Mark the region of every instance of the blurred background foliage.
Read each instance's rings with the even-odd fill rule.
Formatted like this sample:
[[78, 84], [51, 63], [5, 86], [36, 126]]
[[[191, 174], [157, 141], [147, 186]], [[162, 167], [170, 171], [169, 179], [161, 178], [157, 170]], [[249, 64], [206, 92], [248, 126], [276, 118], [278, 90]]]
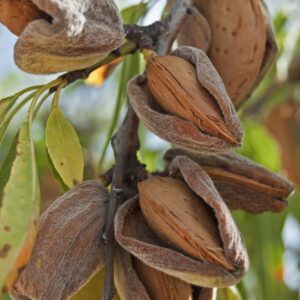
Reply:
[[[296, 191], [289, 201], [289, 208], [281, 214], [265, 214], [254, 216], [235, 211], [234, 216], [244, 236], [251, 261], [250, 271], [238, 287], [244, 299], [268, 300], [275, 299], [300, 299], [300, 0], [266, 2], [273, 16], [280, 52], [277, 62], [255, 92], [240, 111], [245, 133], [245, 138], [240, 153], [265, 166], [290, 178], [296, 186]], [[85, 179], [96, 178], [113, 164], [113, 155], [108, 141], [123, 120], [126, 104], [126, 81], [144, 68], [138, 53], [94, 72], [86, 81], [78, 82], [65, 89], [62, 94], [62, 108], [77, 130], [84, 150], [85, 166]], [[32, 76], [21, 71], [13, 64], [13, 48], [16, 38], [2, 26], [0, 26], [0, 98], [7, 96], [26, 87], [47, 82], [57, 76]], [[44, 209], [63, 191], [53, 176], [45, 150], [45, 124], [50, 108], [50, 101], [42, 107], [34, 124], [34, 133]], [[166, 2], [162, 0], [144, 2], [120, 0], [118, 4], [123, 10], [123, 17], [126, 23], [148, 24], [158, 19]], [[146, 164], [149, 171], [162, 170], [164, 166], [162, 157], [169, 144], [155, 136], [141, 126], [140, 131], [141, 147], [138, 157]], [[0, 167], [24, 116], [24, 109], [10, 126], [4, 145], [0, 150]]]

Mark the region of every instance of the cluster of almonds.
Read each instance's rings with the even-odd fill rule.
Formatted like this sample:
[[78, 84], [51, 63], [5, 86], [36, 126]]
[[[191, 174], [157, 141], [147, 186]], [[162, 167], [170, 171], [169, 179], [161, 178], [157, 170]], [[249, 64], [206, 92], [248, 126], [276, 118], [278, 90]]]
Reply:
[[[241, 145], [243, 134], [241, 125], [235, 109], [249, 94], [264, 73], [276, 49], [274, 37], [264, 4], [259, 0], [238, 0], [234, 2], [227, 0], [196, 0], [178, 36], [178, 42], [181, 46], [169, 55], [161, 56], [153, 54], [148, 57], [146, 73], [132, 79], [128, 84], [128, 93], [131, 105], [142, 122], [157, 135], [179, 147], [169, 150], [165, 156], [167, 167], [162, 176], [150, 176], [138, 184], [138, 194], [125, 202], [119, 207], [114, 220], [115, 237], [118, 244], [115, 262], [115, 284], [121, 300], [142, 299], [212, 299], [212, 289], [235, 285], [244, 276], [249, 264], [247, 252], [241, 235], [228, 209], [238, 209], [254, 214], [268, 211], [279, 212], [287, 206], [286, 198], [293, 189], [290, 183], [262, 167], [229, 151]], [[108, 207], [109, 191], [93, 180], [80, 184], [57, 199], [41, 216], [39, 231], [30, 261], [21, 273], [11, 290], [13, 299], [69, 299], [104, 266], [104, 245], [101, 239]], [[16, 61], [24, 69], [31, 72], [49, 72], [74, 69], [73, 62], [84, 67], [118, 46], [123, 38], [120, 17], [112, 1], [73, 1], [77, 5], [58, 0], [31, 0], [38, 8], [32, 22], [23, 29], [15, 28], [16, 33], [22, 33], [16, 46]], [[102, 26], [104, 15], [108, 20], [108, 25]], [[84, 14], [86, 23], [80, 23]]]
[[[279, 212], [287, 206], [285, 199], [292, 190], [292, 186], [283, 178], [248, 160], [233, 153], [211, 154], [196, 153], [178, 149], [170, 149], [165, 156], [167, 167], [167, 176], [151, 176], [138, 184], [139, 195], [124, 202], [119, 208], [115, 217], [115, 237], [118, 243], [115, 261], [115, 284], [120, 298], [125, 300], [136, 299], [199, 299], [203, 300], [212, 299], [212, 288], [229, 286], [237, 284], [245, 274], [249, 264], [247, 252], [241, 235], [228, 209], [240, 209], [254, 214], [268, 211]], [[19, 300], [30, 299], [70, 299], [99, 271], [104, 267], [104, 252], [105, 246], [101, 238], [107, 213], [109, 196], [108, 191], [95, 181], [87, 181], [77, 186], [57, 199], [42, 215], [38, 234], [31, 258], [11, 290], [12, 297]]]

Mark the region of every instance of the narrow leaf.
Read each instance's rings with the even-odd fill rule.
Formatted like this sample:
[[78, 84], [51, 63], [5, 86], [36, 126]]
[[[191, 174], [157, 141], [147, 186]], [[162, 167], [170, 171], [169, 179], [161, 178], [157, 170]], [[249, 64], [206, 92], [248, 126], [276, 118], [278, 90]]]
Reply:
[[56, 180], [59, 184], [61, 188], [64, 192], [66, 192], [70, 189], [68, 187], [64, 182], [60, 175], [55, 168], [48, 152], [49, 151], [46, 151], [46, 155], [48, 159], [48, 161], [50, 165], [50, 169], [52, 173], [52, 174]]
[[217, 300], [242, 300], [241, 296], [238, 290], [235, 286], [231, 286], [229, 287], [223, 288], [219, 288], [217, 291]]
[[11, 300], [10, 296], [8, 295], [10, 294], [5, 294], [1, 297], [0, 295], [0, 300]]
[[2, 195], [4, 188], [6, 185], [9, 179], [13, 163], [15, 161], [16, 155], [17, 137], [13, 139], [13, 141], [8, 153], [2, 164], [1, 166], [0, 164], [0, 206], [1, 208], [1, 203]]
[[126, 8], [122, 10], [121, 14], [125, 24], [136, 24], [142, 16], [144, 16], [147, 11], [147, 4], [145, 3], [138, 3], [140, 4], [133, 5]]
[[11, 97], [5, 98], [0, 101], [0, 125], [2, 128], [5, 119], [7, 115], [10, 110], [14, 105], [17, 101], [19, 97], [17, 96], [13, 96]]
[[15, 102], [15, 98], [17, 97], [7, 97], [9, 98], [5, 98], [0, 101], [0, 123], [1, 125], [3, 121], [6, 114], [13, 105]]
[[[85, 286], [84, 286], [74, 295], [69, 299], [72, 300], [87, 300], [85, 299], [93, 300], [97, 300], [101, 299], [103, 291], [104, 279], [104, 274], [105, 270], [103, 269], [102, 269], [87, 282]], [[120, 299], [118, 295], [113, 296], [113, 300], [118, 300]]]
[[49, 155], [56, 170], [66, 185], [70, 188], [78, 183], [82, 181], [84, 165], [82, 149], [76, 132], [72, 125], [59, 108], [55, 106], [49, 116], [46, 128], [46, 144]]
[[39, 190], [33, 142], [31, 131], [31, 122], [27, 121], [21, 127], [18, 137], [15, 159], [11, 169], [10, 176], [3, 193], [3, 200], [0, 215], [0, 294], [12, 285], [20, 270], [27, 262], [30, 256], [37, 230], [37, 223], [39, 215]]
[[122, 67], [120, 77], [119, 84], [118, 93], [114, 110], [114, 113], [111, 119], [111, 121], [106, 137], [102, 152], [100, 157], [99, 166], [99, 171], [102, 168], [110, 141], [117, 127], [120, 116], [121, 110], [127, 96], [126, 92], [127, 82], [134, 76], [140, 72], [140, 57], [138, 53], [134, 54], [135, 55], [125, 57]]

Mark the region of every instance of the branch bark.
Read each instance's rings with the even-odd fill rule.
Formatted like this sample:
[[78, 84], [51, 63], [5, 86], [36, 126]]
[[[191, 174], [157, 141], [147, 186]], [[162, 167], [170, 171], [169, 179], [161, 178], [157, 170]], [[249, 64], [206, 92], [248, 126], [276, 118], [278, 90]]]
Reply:
[[168, 30], [163, 34], [159, 37], [157, 44], [156, 50], [158, 54], [163, 55], [169, 53], [174, 42], [180, 30], [180, 28], [182, 24], [185, 20], [187, 16], [192, 5], [193, 0], [176, 0], [175, 4], [173, 5], [169, 14], [167, 18], [168, 26]]
[[[103, 236], [103, 240], [105, 244], [105, 274], [104, 283], [103, 300], [111, 300], [115, 292], [113, 280], [114, 274], [114, 257], [116, 246], [114, 235], [114, 217], [119, 204], [137, 194], [137, 181], [143, 180], [147, 175], [144, 166], [139, 163], [136, 156], [136, 153], [140, 146], [138, 138], [138, 129], [139, 121], [132, 108], [129, 103], [128, 111], [124, 122], [116, 134], [112, 139], [112, 144], [114, 151], [116, 163], [113, 169], [112, 182], [112, 189], [105, 229]], [[137, 32], [131, 37], [137, 36], [139, 40], [143, 43], [142, 47], [152, 48], [156, 45], [156, 51], [162, 55], [168, 53], [179, 31], [180, 26], [185, 19], [192, 0], [177, 0], [165, 22], [157, 22], [147, 28], [148, 32], [148, 38], [144, 38], [140, 39], [140, 28], [131, 25], [132, 32]]]
[[104, 283], [103, 300], [108, 300], [113, 298], [115, 292], [113, 281], [114, 257], [116, 246], [114, 235], [114, 217], [117, 209], [122, 202], [130, 198], [137, 193], [137, 182], [146, 178], [147, 174], [145, 168], [137, 159], [136, 153], [140, 146], [138, 138], [138, 129], [139, 121], [131, 106], [129, 105], [127, 114], [124, 122], [116, 134], [112, 139], [112, 144], [114, 151], [116, 163], [113, 169], [112, 186], [112, 190], [109, 205], [109, 207], [103, 239], [105, 244], [105, 267], [106, 265]]

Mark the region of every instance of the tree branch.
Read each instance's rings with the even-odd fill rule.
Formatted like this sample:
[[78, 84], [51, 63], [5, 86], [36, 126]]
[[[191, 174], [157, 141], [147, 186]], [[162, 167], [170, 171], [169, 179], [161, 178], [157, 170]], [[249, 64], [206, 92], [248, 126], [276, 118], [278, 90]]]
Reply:
[[[118, 207], [122, 202], [137, 194], [137, 181], [143, 180], [147, 175], [144, 166], [139, 163], [136, 156], [136, 153], [140, 146], [138, 138], [138, 127], [139, 121], [132, 108], [129, 103], [128, 111], [124, 122], [116, 134], [112, 139], [112, 144], [115, 155], [116, 163], [113, 169], [112, 182], [112, 191], [110, 199], [109, 208], [103, 239], [105, 243], [105, 271], [103, 300], [111, 300], [114, 295], [114, 285], [113, 281], [114, 275], [114, 257], [116, 246], [114, 235], [114, 217]], [[180, 27], [188, 12], [188, 9], [191, 4], [191, 0], [177, 0], [165, 22], [157, 22], [149, 26], [144, 28], [147, 38], [140, 34], [140, 28], [136, 26], [127, 26], [125, 30], [132, 29], [132, 35], [128, 34], [131, 39], [137, 38], [136, 42], [140, 42], [142, 48], [154, 48], [156, 45], [156, 51], [160, 54], [167, 54], [169, 51], [175, 39]]]
[[166, 32], [168, 27], [166, 21], [159, 21], [147, 26], [128, 25], [124, 25], [124, 29], [126, 34], [126, 42], [117, 49], [111, 52], [107, 57], [95, 64], [87, 68], [79, 70], [68, 72], [64, 74], [59, 77], [60, 80], [58, 84], [50, 90], [50, 94], [51, 93], [55, 92], [58, 87], [61, 83], [64, 83], [63, 88], [70, 84], [80, 79], [86, 79], [89, 75], [92, 72], [100, 67], [105, 65], [111, 62], [120, 57], [135, 53], [137, 50], [145, 48], [154, 48], [157, 43], [157, 39], [162, 33]]
[[113, 169], [112, 186], [112, 190], [109, 205], [109, 207], [103, 239], [105, 243], [105, 267], [106, 265], [104, 283], [103, 300], [108, 300], [113, 298], [115, 292], [113, 283], [114, 257], [116, 246], [114, 235], [114, 217], [117, 209], [122, 202], [130, 198], [137, 193], [137, 181], [141, 181], [147, 177], [146, 171], [143, 165], [137, 159], [136, 153], [140, 146], [138, 138], [138, 129], [139, 121], [131, 106], [129, 105], [127, 114], [123, 124], [112, 139], [112, 145], [115, 153], [116, 163]]
[[161, 55], [169, 53], [174, 42], [180, 30], [180, 28], [182, 24], [185, 20], [189, 12], [192, 5], [192, 0], [176, 0], [175, 4], [172, 7], [170, 13], [167, 18], [168, 25], [168, 29], [165, 33], [160, 36], [158, 40], [156, 49], [157, 53]]

